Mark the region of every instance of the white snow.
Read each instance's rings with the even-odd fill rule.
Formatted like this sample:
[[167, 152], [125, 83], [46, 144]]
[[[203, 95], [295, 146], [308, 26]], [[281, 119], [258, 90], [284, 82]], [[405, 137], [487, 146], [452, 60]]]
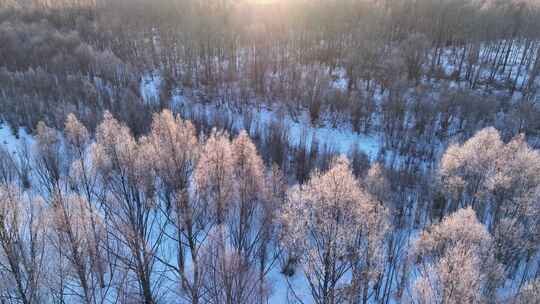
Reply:
[[[353, 131], [351, 126], [345, 125], [334, 128], [324, 123], [315, 126], [310, 123], [309, 116], [305, 111], [294, 118], [290, 114], [276, 106], [274, 107], [260, 105], [251, 107], [249, 110], [253, 118], [252, 124], [257, 126], [262, 130], [268, 129], [273, 121], [278, 121], [283, 123], [288, 132], [290, 145], [298, 146], [304, 138], [308, 149], [311, 145], [314, 134], [320, 149], [328, 148], [333, 149], [335, 153], [347, 154], [356, 145], [360, 151], [364, 152], [372, 159], [376, 157], [380, 149], [380, 139], [377, 135], [371, 134], [361, 134]], [[173, 97], [173, 105], [174, 109], [182, 113], [197, 113], [201, 115], [205, 115], [210, 122], [217, 115], [228, 115], [232, 122], [233, 126], [236, 130], [244, 129], [244, 116], [246, 114], [226, 105], [219, 105], [212, 103], [198, 103], [191, 98], [184, 95], [177, 95]]]
[[0, 123], [0, 147], [8, 152], [13, 155], [16, 155], [24, 145], [32, 145], [33, 139], [31, 135], [27, 133], [25, 129], [19, 128], [17, 132], [17, 136], [13, 134], [11, 127], [5, 123]]
[[146, 104], [157, 104], [159, 101], [159, 94], [162, 80], [160, 75], [156, 73], [152, 74], [147, 74], [142, 77], [140, 85], [140, 94]]

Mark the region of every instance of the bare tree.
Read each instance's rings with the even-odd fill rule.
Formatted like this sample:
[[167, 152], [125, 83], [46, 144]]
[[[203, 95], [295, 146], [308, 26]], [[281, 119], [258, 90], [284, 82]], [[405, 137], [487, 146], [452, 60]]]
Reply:
[[416, 260], [419, 275], [414, 285], [410, 300], [414, 303], [448, 303], [481, 302], [494, 295], [495, 289], [501, 283], [503, 276], [503, 269], [495, 258], [494, 249], [495, 243], [485, 226], [478, 221], [475, 212], [470, 208], [459, 210], [446, 218], [440, 223], [432, 226], [421, 234], [415, 243], [411, 253], [411, 259]]
[[516, 268], [519, 260], [526, 261], [528, 266], [531, 252], [536, 252], [538, 239], [533, 232], [538, 230], [538, 208], [537, 203], [540, 184], [540, 155], [537, 151], [530, 148], [522, 136], [518, 136], [506, 144], [501, 140], [498, 131], [492, 128], [488, 128], [481, 131], [462, 145], [454, 145], [448, 148], [441, 161], [439, 173], [443, 188], [446, 192], [452, 210], [457, 206], [472, 206], [477, 212], [480, 219], [487, 224], [496, 239], [498, 244], [498, 257], [507, 267], [507, 271], [513, 272]]
[[[93, 162], [99, 172], [101, 186], [106, 188], [104, 205], [108, 236], [112, 240], [121, 244], [120, 250], [114, 253], [128, 274], [127, 282], [130, 282], [129, 276], [133, 276], [136, 286], [126, 286], [127, 298], [132, 297], [147, 304], [155, 304], [157, 300], [160, 281], [160, 274], [155, 272], [156, 256], [163, 239], [162, 219], [158, 215], [155, 194], [155, 183], [151, 163], [152, 151], [143, 145], [139, 145], [126, 126], [121, 124], [113, 118], [111, 114], [106, 113], [103, 121], [98, 128], [96, 136], [96, 141], [92, 151]], [[134, 288], [135, 294], [129, 294], [129, 288]]]
[[29, 195], [20, 191], [16, 186], [3, 184], [0, 187], [0, 282], [0, 301], [8, 303], [21, 303], [25, 304], [42, 303], [48, 297], [46, 281], [48, 277], [48, 259], [50, 258], [45, 233], [47, 225], [44, 202], [38, 198], [33, 198]]
[[[259, 262], [259, 275], [257, 280], [259, 287], [256, 292], [260, 297], [259, 302], [264, 303], [268, 297], [268, 290], [265, 277], [275, 259], [267, 259], [262, 255], [267, 242], [272, 242], [270, 230], [274, 222], [273, 210], [266, 204], [272, 204], [267, 195], [265, 169], [264, 164], [255, 146], [244, 130], [232, 141], [232, 149], [234, 157], [235, 198], [231, 208], [231, 215], [228, 222], [231, 246], [236, 252], [236, 262], [246, 264], [237, 269], [237, 276], [248, 282], [252, 280], [251, 273]], [[243, 292], [253, 292], [243, 286], [237, 292], [239, 298], [237, 304], [244, 297]]]
[[95, 210], [91, 211], [92, 206], [82, 197], [74, 195], [57, 194], [53, 199], [50, 214], [52, 227], [49, 238], [50, 238], [59, 258], [54, 264], [58, 264], [58, 270], [62, 269], [64, 264], [67, 269], [65, 274], [60, 274], [62, 287], [69, 295], [63, 300], [70, 301], [80, 301], [87, 304], [102, 303], [106, 300], [106, 292], [102, 293], [99, 291], [106, 291], [103, 280], [102, 265], [105, 248], [96, 247], [104, 237], [106, 232], [101, 218], [97, 217]]
[[212, 218], [217, 225], [223, 225], [228, 217], [232, 200], [234, 197], [234, 159], [232, 153], [232, 147], [228, 138], [228, 134], [214, 130], [206, 142], [202, 149], [200, 158], [194, 174], [195, 182], [200, 199], [204, 200], [212, 214]]
[[[69, 174], [69, 188], [87, 203], [86, 209], [89, 228], [87, 237], [92, 240], [91, 244], [93, 247], [87, 249], [90, 260], [90, 266], [102, 292], [101, 297], [104, 301], [107, 290], [105, 274], [107, 272], [106, 260], [106, 255], [103, 251], [109, 250], [103, 230], [104, 223], [102, 217], [102, 199], [103, 190], [98, 187], [98, 175], [97, 170], [91, 162], [90, 147], [91, 145], [90, 134], [86, 127], [72, 114], [69, 114], [66, 120], [64, 130], [67, 148], [71, 162]], [[108, 261], [109, 268], [112, 268], [112, 261]], [[112, 269], [107, 270], [112, 273]]]
[[210, 219], [205, 205], [192, 194], [190, 188], [192, 176], [199, 154], [199, 146], [193, 125], [187, 121], [183, 121], [179, 116], [175, 116], [167, 111], [154, 115], [151, 132], [144, 142], [152, 152], [152, 160], [159, 183], [159, 195], [162, 202], [160, 208], [173, 232], [165, 234], [174, 243], [172, 263], [166, 256], [159, 259], [179, 277], [179, 287], [191, 303], [199, 303], [202, 296], [202, 278], [200, 262], [200, 248], [208, 232]]
[[314, 303], [343, 303], [348, 297], [343, 287], [349, 286], [351, 291], [350, 300], [356, 303], [359, 292], [361, 301], [367, 301], [369, 284], [378, 271], [382, 256], [379, 252], [388, 224], [384, 207], [380, 206], [361, 188], [352, 173], [348, 162], [344, 157], [336, 158], [327, 173], [314, 172], [306, 185], [293, 187], [289, 192], [282, 216], [284, 231], [283, 241], [290, 254], [298, 259], [308, 282]]

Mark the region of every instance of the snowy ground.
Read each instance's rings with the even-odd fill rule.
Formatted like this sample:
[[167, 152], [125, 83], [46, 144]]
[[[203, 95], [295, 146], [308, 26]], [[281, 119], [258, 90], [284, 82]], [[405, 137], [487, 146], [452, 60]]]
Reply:
[[33, 140], [31, 135], [30, 135], [22, 128], [19, 129], [16, 137], [11, 128], [5, 123], [0, 123], [0, 147], [6, 151], [13, 155], [20, 153], [20, 149], [25, 145], [31, 144]]
[[159, 100], [159, 92], [161, 84], [161, 79], [158, 75], [146, 74], [142, 79], [140, 83], [140, 94], [146, 104], [157, 104]]
[[[299, 145], [302, 138], [306, 138], [308, 148], [314, 136], [318, 142], [320, 148], [332, 148], [338, 153], [346, 154], [356, 145], [359, 150], [364, 152], [371, 158], [375, 158], [380, 150], [380, 137], [370, 134], [361, 134], [354, 132], [350, 126], [342, 126], [335, 128], [323, 123], [317, 126], [313, 126], [310, 122], [308, 113], [304, 112], [294, 118], [289, 114], [277, 107], [263, 106], [257, 106], [250, 109], [253, 124], [258, 126], [260, 130], [268, 129], [272, 122], [277, 121], [283, 123], [288, 132], [290, 144], [294, 146]], [[244, 119], [246, 114], [226, 105], [213, 103], [204, 103], [198, 102], [195, 98], [182, 93], [178, 93], [174, 95], [171, 105], [174, 109], [180, 112], [196, 112], [200, 115], [205, 115], [210, 122], [219, 112], [219, 115], [228, 115], [232, 122], [235, 129], [240, 130], [245, 128], [244, 123]], [[159, 93], [161, 81], [160, 77], [156, 74], [144, 76], [141, 82], [141, 95], [146, 103], [151, 104], [155, 104], [159, 97]]]

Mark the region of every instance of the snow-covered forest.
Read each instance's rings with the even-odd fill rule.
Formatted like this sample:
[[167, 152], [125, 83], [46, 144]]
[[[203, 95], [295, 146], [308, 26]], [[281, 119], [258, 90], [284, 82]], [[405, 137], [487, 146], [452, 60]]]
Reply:
[[0, 0], [0, 304], [82, 303], [297, 304], [380, 304], [540, 303], [540, 53], [540, 2], [533, 0]]

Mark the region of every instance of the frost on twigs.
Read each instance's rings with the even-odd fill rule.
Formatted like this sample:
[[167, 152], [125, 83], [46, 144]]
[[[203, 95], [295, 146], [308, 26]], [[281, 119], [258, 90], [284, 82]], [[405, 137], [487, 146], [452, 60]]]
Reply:
[[529, 146], [521, 134], [505, 144], [501, 139], [498, 131], [493, 128], [486, 128], [461, 145], [454, 145], [448, 148], [440, 163], [439, 170], [439, 177], [443, 191], [449, 202], [446, 207], [446, 212], [451, 212], [461, 207], [470, 206], [475, 210], [480, 220], [487, 225], [488, 229], [496, 239], [498, 258], [504, 263], [513, 267], [507, 269], [511, 271], [515, 266], [511, 265], [512, 261], [516, 261], [528, 258], [530, 254], [540, 243], [539, 231], [540, 225], [540, 153]]
[[[284, 228], [283, 243], [288, 250], [290, 255], [296, 257], [300, 263], [306, 277], [310, 284], [313, 297], [322, 301], [329, 301], [338, 297], [339, 290], [346, 290], [349, 286], [353, 295], [363, 289], [368, 289], [370, 280], [380, 272], [383, 254], [380, 252], [388, 225], [387, 211], [379, 204], [361, 187], [351, 171], [348, 160], [343, 156], [334, 160], [329, 170], [324, 173], [314, 172], [307, 183], [290, 189], [281, 217]], [[347, 275], [350, 269], [351, 275]]]
[[411, 259], [417, 263], [418, 276], [413, 285], [411, 295], [409, 300], [413, 303], [481, 303], [493, 294], [494, 290], [501, 282], [503, 270], [501, 265], [496, 260], [494, 254], [494, 241], [484, 225], [477, 221], [475, 212], [470, 208], [459, 210], [446, 218], [440, 223], [432, 226], [421, 234], [414, 244], [411, 253]]
[[234, 190], [234, 180], [233, 176], [234, 172], [234, 159], [232, 155], [232, 146], [228, 138], [228, 134], [223, 132], [213, 131], [203, 147], [200, 159], [194, 173], [194, 177], [197, 193], [202, 200], [208, 203], [212, 202], [209, 206], [214, 218], [218, 225], [223, 224], [226, 218], [227, 212], [233, 198]]

